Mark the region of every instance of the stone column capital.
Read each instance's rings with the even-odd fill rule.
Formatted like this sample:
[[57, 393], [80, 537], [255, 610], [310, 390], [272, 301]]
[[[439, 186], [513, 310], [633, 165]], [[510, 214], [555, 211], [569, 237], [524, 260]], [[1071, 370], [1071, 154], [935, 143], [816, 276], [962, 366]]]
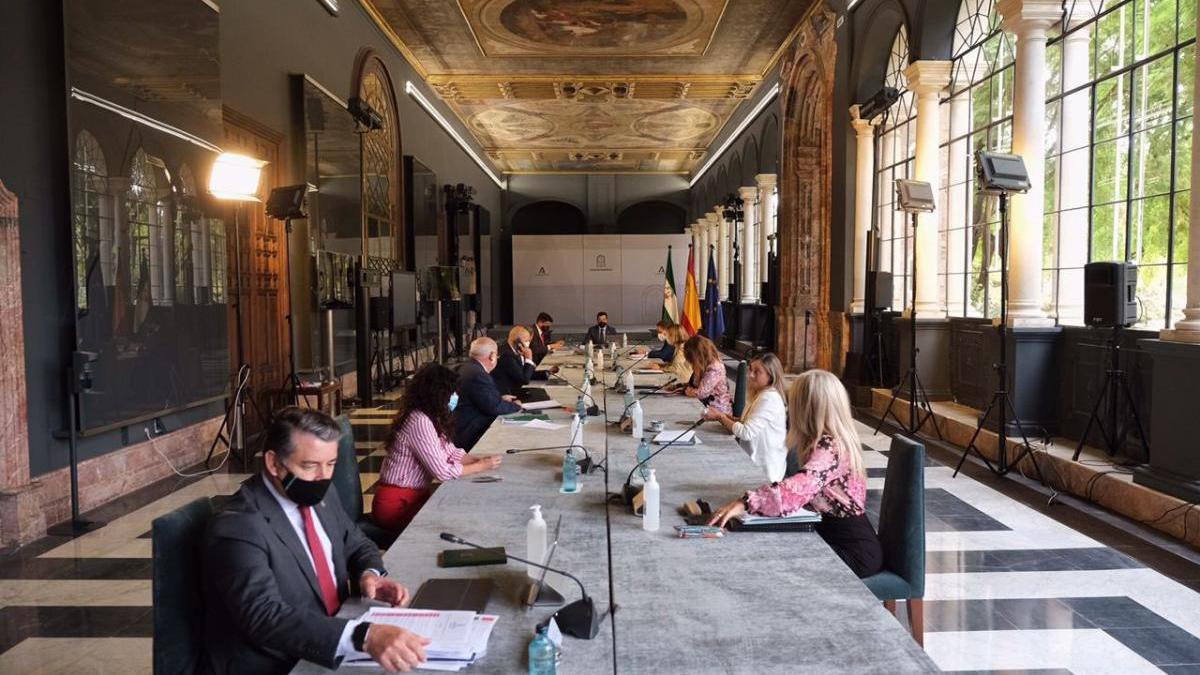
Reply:
[[858, 139], [870, 138], [873, 136], [875, 128], [882, 124], [883, 116], [881, 115], [872, 120], [865, 120], [857, 116], [856, 106], [852, 106], [852, 114], [851, 124], [855, 131]]
[[752, 207], [753, 203], [757, 198], [758, 188], [754, 186], [744, 186], [738, 188], [738, 195], [743, 201], [743, 212], [749, 207]]
[[755, 181], [759, 190], [766, 190], [768, 191], [776, 186], [777, 182], [777, 174], [759, 174], [755, 176]]
[[[1063, 4], [1061, 0], [999, 0], [996, 5], [997, 12], [1001, 15], [1003, 29], [1016, 35], [1019, 39], [1030, 38], [1045, 38], [1045, 31], [1053, 24], [1063, 19]], [[1088, 3], [1073, 3], [1079, 5]]]
[[921, 60], [912, 62], [904, 71], [907, 88], [919, 97], [925, 97], [941, 93], [950, 84], [952, 72], [952, 61]]

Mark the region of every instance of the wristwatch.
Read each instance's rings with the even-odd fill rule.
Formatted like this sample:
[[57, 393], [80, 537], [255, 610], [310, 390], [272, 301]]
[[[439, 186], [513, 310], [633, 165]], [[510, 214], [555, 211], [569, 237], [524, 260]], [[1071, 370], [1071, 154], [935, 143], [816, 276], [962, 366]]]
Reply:
[[372, 624], [364, 621], [358, 624], [353, 631], [351, 637], [352, 645], [355, 650], [360, 652], [364, 652], [365, 641], [368, 631]]

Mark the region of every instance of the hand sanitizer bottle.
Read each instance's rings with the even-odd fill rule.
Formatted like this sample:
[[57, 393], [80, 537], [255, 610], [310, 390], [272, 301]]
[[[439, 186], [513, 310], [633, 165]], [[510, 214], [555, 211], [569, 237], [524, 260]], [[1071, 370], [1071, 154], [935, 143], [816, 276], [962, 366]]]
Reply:
[[640, 476], [643, 480], [647, 480], [649, 460], [651, 454], [648, 439], [642, 438], [637, 446], [636, 457], [639, 467], [638, 471]]
[[628, 346], [628, 335], [626, 334], [622, 334], [622, 348], [627, 348]]
[[602, 371], [604, 368], [604, 359], [605, 355], [603, 350], [597, 351], [596, 369]]
[[639, 440], [643, 438], [643, 410], [640, 402], [636, 401], [632, 404], [630, 416], [632, 423], [632, 437]]
[[578, 491], [578, 484], [577, 480], [578, 470], [577, 460], [575, 456], [573, 448], [568, 448], [564, 456], [562, 471], [562, 483], [561, 492], [566, 493], [573, 493]]
[[656, 479], [655, 470], [651, 469], [649, 477], [643, 488], [644, 507], [643, 524], [643, 529], [647, 531], [658, 531], [660, 511], [659, 513], [660, 500], [659, 485]]
[[[546, 552], [547, 525], [542, 516], [540, 505], [534, 505], [530, 507], [531, 515], [526, 527], [527, 542], [526, 559], [540, 563], [544, 560]], [[527, 564], [527, 574], [532, 579], [541, 579], [542, 569]]]

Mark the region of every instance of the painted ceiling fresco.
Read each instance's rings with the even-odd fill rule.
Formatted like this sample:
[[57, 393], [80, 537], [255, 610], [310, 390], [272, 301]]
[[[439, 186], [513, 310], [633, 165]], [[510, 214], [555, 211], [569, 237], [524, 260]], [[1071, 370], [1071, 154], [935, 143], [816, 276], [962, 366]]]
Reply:
[[464, 122], [499, 168], [509, 173], [568, 172], [687, 172], [694, 168], [717, 133], [772, 67], [814, 0], [360, 0], [383, 30], [428, 83]]

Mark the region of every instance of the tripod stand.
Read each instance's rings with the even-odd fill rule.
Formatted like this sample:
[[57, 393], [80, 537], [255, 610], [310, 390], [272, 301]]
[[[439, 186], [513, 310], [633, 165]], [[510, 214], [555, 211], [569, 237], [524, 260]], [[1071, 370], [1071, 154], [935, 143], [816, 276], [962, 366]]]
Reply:
[[[998, 380], [998, 384], [987, 407], [984, 411], [970, 440], [952, 474], [956, 477], [969, 453], [974, 452], [984, 463], [991, 472], [997, 475], [1005, 475], [1026, 456], [1030, 457], [1040, 482], [1045, 483], [1027, 436], [1017, 416], [1015, 406], [1008, 391], [1007, 362], [1008, 241], [1008, 193], [1000, 192], [998, 196], [1001, 227], [1000, 240], [1000, 262], [1001, 280], [1000, 313], [998, 329], [1000, 349], [998, 362], [994, 366]], [[998, 451], [997, 465], [993, 465], [977, 446], [977, 441], [987, 421], [993, 410], [998, 410], [999, 420], [997, 433]], [[1022, 441], [1021, 449], [1011, 463], [1007, 461], [1007, 426], [1011, 418]]]
[[[1146, 444], [1146, 437], [1136, 403], [1130, 389], [1120, 361], [1120, 338], [1124, 325], [1113, 325], [1113, 333], [1110, 351], [1110, 364], [1107, 370], [1104, 382], [1094, 402], [1088, 422], [1072, 457], [1072, 461], [1078, 461], [1088, 435], [1093, 425], [1097, 425], [1104, 440], [1106, 452], [1109, 457], [1115, 456], [1124, 442], [1129, 427], [1119, 425], [1119, 394], [1124, 393], [1125, 401], [1132, 412], [1133, 421], [1140, 439]], [[1099, 412], [1102, 404], [1107, 399], [1111, 429], [1107, 429], [1100, 418]]]
[[[890, 414], [906, 435], [916, 437], [927, 421], [931, 421], [939, 440], [944, 440], [926, 393], [919, 376], [917, 361], [919, 350], [917, 346], [917, 316], [916, 303], [918, 259], [917, 254], [918, 248], [915, 244], [918, 221], [918, 210], [910, 210], [914, 241], [912, 275], [912, 304], [910, 312], [910, 366], [894, 387], [892, 396], [884, 414], [880, 419], [874, 433], [877, 435]], [[909, 414], [907, 426], [902, 422], [893, 410], [894, 405], [907, 383], [909, 394]]]

